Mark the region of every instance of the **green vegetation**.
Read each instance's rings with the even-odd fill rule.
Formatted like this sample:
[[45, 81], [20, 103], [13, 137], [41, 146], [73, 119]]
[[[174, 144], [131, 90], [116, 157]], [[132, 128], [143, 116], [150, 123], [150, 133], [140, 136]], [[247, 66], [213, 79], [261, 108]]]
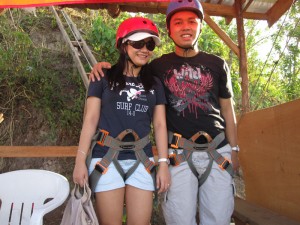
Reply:
[[[36, 31], [46, 33], [57, 31], [57, 27], [53, 26], [53, 16], [46, 10], [38, 10], [38, 17], [23, 13], [19, 10], [12, 10], [11, 14], [1, 15], [0, 20], [0, 82], [1, 95], [0, 98], [0, 109], [7, 117], [22, 120], [34, 117], [32, 116], [33, 107], [45, 116], [45, 122], [52, 134], [47, 134], [48, 138], [55, 135], [62, 130], [68, 134], [76, 134], [78, 137], [78, 132], [82, 119], [82, 113], [84, 94], [85, 91], [77, 71], [73, 69], [73, 61], [66, 48], [61, 51], [53, 50], [33, 42], [32, 34]], [[0, 142], [4, 141], [8, 136], [3, 134]]]
[[[45, 122], [53, 134], [48, 137], [55, 137], [58, 132], [68, 135], [73, 135], [76, 141], [80, 132], [85, 94], [85, 90], [69, 51], [62, 38], [57, 38], [60, 33], [53, 15], [47, 8], [39, 8], [35, 17], [18, 9], [11, 10], [0, 16], [0, 87], [1, 91], [0, 100], [0, 113], [4, 113], [5, 118], [22, 120], [30, 118], [33, 111], [41, 112], [46, 117]], [[253, 110], [269, 107], [299, 98], [300, 94], [299, 41], [300, 37], [299, 14], [300, 2], [296, 1], [290, 11], [270, 30], [262, 31], [257, 21], [245, 21], [245, 30], [247, 43], [250, 103]], [[71, 9], [68, 13], [77, 26], [82, 32], [84, 38], [91, 47], [98, 61], [116, 62], [118, 54], [115, 48], [115, 33], [121, 21], [130, 16], [130, 13], [122, 13], [115, 19], [111, 18], [105, 10], [91, 10], [79, 11]], [[237, 114], [241, 108], [241, 91], [238, 58], [205, 23], [199, 41], [199, 46], [201, 50], [219, 55], [227, 61], [231, 71]], [[165, 16], [160, 14], [150, 14], [146, 15], [140, 14], [154, 20], [159, 28], [163, 46], [155, 49], [154, 58], [173, 50], [174, 46], [167, 33], [165, 25]], [[237, 43], [236, 25], [233, 20], [228, 26], [222, 18], [213, 18], [226, 33]], [[272, 50], [266, 60], [261, 58], [261, 53], [265, 53], [271, 50], [258, 48], [267, 40], [271, 40]], [[2, 130], [0, 134], [0, 144], [13, 137]], [[51, 42], [60, 43], [60, 47], [50, 46]], [[15, 129], [12, 124], [7, 130]]]

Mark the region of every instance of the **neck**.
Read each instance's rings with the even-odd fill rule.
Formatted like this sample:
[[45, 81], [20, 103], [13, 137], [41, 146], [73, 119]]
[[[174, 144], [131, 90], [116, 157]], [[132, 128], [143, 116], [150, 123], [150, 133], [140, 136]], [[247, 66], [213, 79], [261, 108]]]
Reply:
[[140, 73], [141, 67], [135, 67], [134, 65], [130, 63], [130, 65], [129, 65], [124, 69], [123, 74], [127, 76], [128, 77], [138, 77]]
[[199, 52], [199, 50], [197, 46], [194, 47], [194, 49], [184, 49], [177, 46], [176, 46], [175, 50], [175, 54], [182, 57], [191, 57], [196, 56]]

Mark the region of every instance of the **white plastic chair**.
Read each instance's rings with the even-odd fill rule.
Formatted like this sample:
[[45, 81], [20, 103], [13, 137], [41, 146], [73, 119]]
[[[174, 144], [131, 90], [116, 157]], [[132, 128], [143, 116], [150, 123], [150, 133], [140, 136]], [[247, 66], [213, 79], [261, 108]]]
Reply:
[[19, 170], [0, 174], [0, 225], [43, 225], [43, 216], [59, 206], [65, 201], [69, 194], [70, 189], [68, 180], [62, 175], [52, 172], [44, 170]]

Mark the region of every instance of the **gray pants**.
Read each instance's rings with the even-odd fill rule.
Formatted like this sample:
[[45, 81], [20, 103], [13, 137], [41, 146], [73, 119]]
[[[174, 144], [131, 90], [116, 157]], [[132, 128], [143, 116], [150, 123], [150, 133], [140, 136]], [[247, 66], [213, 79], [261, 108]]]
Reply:
[[[229, 225], [234, 206], [234, 187], [233, 180], [227, 171], [222, 171], [214, 161], [211, 172], [203, 185], [198, 189], [198, 181], [186, 162], [184, 162], [175, 167], [170, 166], [170, 170], [172, 182], [169, 191], [165, 195], [164, 201], [162, 203], [164, 217], [167, 225], [197, 225], [196, 220], [197, 204], [199, 200], [199, 207], [200, 225]], [[203, 174], [207, 166], [209, 161], [207, 153], [203, 152], [195, 152], [192, 157], [195, 166], [199, 174]], [[229, 145], [227, 145], [217, 150], [225, 157], [231, 159], [231, 149]], [[197, 196], [198, 190], [199, 192], [199, 196]]]

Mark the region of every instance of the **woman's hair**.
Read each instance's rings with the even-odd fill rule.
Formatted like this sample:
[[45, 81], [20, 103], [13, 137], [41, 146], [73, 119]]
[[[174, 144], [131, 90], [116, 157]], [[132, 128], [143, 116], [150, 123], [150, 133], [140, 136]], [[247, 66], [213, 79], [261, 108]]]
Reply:
[[[116, 64], [109, 70], [109, 74], [107, 77], [109, 84], [110, 88], [114, 88], [114, 90], [119, 91], [124, 89], [126, 85], [125, 82], [125, 76], [123, 72], [126, 67], [126, 63], [130, 63], [128, 61], [128, 56], [125, 51], [125, 43], [120, 46], [119, 51], [120, 53], [119, 58]], [[147, 92], [152, 88], [155, 83], [155, 81], [154, 76], [151, 74], [148, 63], [147, 65], [142, 66], [140, 71], [140, 75], [139, 75], [141, 82], [143, 85], [146, 92]]]

